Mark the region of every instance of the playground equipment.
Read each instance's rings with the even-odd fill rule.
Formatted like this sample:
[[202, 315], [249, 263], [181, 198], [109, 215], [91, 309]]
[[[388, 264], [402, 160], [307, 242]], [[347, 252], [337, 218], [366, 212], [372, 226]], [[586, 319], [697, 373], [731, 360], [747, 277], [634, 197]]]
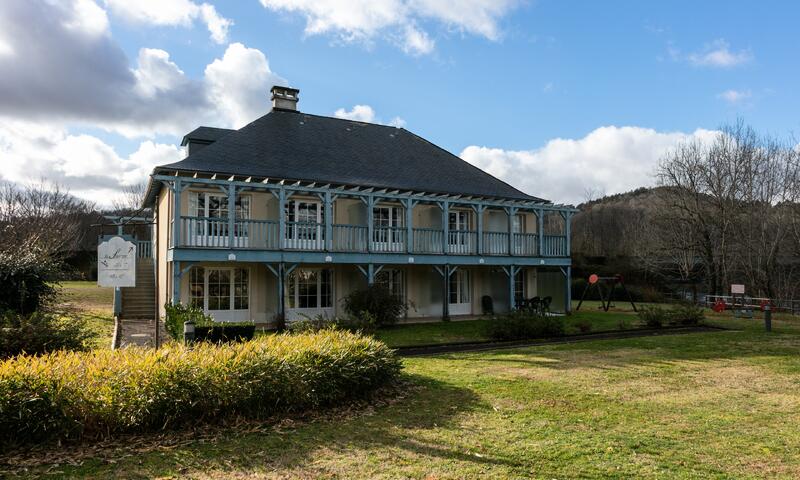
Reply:
[[[585, 297], [589, 290], [593, 288], [598, 291], [601, 301], [601, 308], [607, 312], [612, 305], [612, 299], [615, 287], [619, 285], [627, 297], [634, 311], [637, 312], [636, 306], [629, 292], [625, 286], [623, 276], [619, 274], [608, 277], [601, 277], [595, 274], [589, 276], [587, 285], [582, 294], [578, 305], [575, 310], [579, 311]], [[606, 294], [604, 286], [608, 287], [608, 293]]]

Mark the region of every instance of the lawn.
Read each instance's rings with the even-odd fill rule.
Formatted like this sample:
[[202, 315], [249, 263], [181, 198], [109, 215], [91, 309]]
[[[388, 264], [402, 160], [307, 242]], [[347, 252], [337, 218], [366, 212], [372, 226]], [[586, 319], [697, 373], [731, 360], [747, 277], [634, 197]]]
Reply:
[[[116, 447], [71, 459], [72, 464], [40, 465], [27, 470], [24, 475], [83, 476], [94, 478], [477, 478], [727, 478], [800, 477], [800, 323], [797, 319], [775, 319], [773, 334], [765, 334], [759, 321], [732, 320], [727, 316], [715, 316], [711, 322], [737, 327], [742, 330], [551, 345], [490, 352], [451, 354], [405, 360], [407, 392], [400, 400], [364, 409], [341, 408], [315, 419], [244, 425], [213, 429], [198, 440], [186, 434], [167, 439], [120, 441]], [[43, 458], [52, 459], [76, 451], [67, 447], [42, 449]]]
[[111, 339], [113, 332], [113, 288], [98, 287], [95, 282], [79, 281], [67, 281], [60, 284], [58, 301], [64, 306], [74, 310], [79, 315], [86, 320], [87, 324], [95, 333], [97, 347], [106, 348], [110, 346]]

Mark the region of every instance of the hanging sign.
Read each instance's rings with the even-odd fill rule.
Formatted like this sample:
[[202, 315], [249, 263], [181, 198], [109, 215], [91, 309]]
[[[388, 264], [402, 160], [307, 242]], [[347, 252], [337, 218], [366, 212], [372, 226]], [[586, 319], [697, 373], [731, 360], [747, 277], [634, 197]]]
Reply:
[[98, 246], [98, 285], [102, 287], [135, 287], [136, 281], [136, 257], [137, 255], [135, 243], [131, 242], [120, 236], [114, 236], [102, 239]]
[[739, 294], [743, 295], [745, 292], [745, 285], [743, 284], [732, 284], [731, 287], [731, 294], [734, 295]]

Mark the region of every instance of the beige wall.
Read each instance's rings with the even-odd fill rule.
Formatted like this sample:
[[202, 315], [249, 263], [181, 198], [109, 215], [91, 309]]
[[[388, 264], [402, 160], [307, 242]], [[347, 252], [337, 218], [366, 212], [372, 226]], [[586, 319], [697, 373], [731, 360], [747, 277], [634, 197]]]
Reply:
[[162, 188], [157, 199], [157, 206], [154, 214], [157, 227], [156, 248], [156, 253], [157, 283], [157, 297], [159, 308], [159, 316], [165, 316], [164, 306], [169, 298], [167, 290], [169, 284], [171, 264], [167, 263], [167, 253], [169, 246], [169, 231], [170, 227], [169, 220], [171, 192], [168, 188]]

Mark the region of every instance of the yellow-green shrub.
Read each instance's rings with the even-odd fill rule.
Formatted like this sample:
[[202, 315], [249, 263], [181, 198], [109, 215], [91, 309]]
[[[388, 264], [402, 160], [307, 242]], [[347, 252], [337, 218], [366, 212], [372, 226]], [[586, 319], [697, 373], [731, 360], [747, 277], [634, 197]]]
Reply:
[[101, 437], [120, 432], [145, 431], [198, 422], [234, 413], [256, 416], [266, 416], [282, 411], [295, 411], [342, 403], [370, 392], [396, 377], [401, 367], [395, 354], [381, 342], [344, 331], [329, 330], [316, 333], [266, 336], [245, 343], [217, 345], [200, 343], [190, 348], [175, 343], [158, 350], [132, 348], [83, 352], [57, 352], [37, 357], [21, 356], [0, 363], [0, 444], [16, 444], [51, 438]]

